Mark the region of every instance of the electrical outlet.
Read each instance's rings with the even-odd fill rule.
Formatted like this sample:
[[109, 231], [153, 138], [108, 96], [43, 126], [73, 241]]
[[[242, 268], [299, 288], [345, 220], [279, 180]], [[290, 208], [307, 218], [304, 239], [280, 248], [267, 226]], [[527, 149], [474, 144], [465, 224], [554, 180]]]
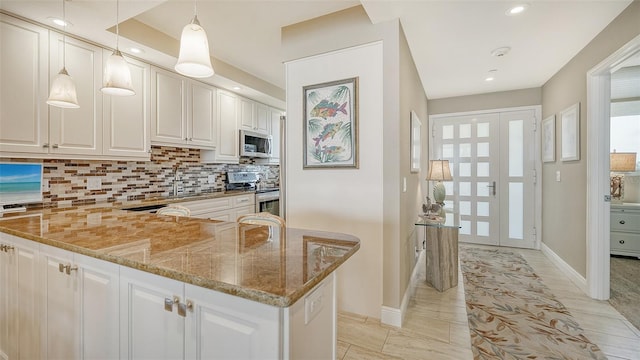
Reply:
[[214, 184], [215, 182], [215, 175], [208, 175], [207, 179], [207, 183], [210, 184]]
[[88, 177], [86, 183], [87, 190], [91, 190], [89, 191], [96, 190], [101, 190], [101, 186], [102, 186], [100, 177]]

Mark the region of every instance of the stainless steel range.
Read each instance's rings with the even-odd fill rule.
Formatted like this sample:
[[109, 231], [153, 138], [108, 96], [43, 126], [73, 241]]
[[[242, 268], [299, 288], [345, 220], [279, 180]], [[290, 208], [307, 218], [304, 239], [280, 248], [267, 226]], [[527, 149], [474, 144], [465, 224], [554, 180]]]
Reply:
[[263, 188], [260, 184], [260, 174], [257, 172], [237, 171], [239, 172], [227, 172], [227, 179], [226, 190], [233, 190], [256, 191], [255, 203], [256, 205], [255, 212], [268, 212], [275, 215], [280, 215], [279, 197], [280, 195], [279, 188]]

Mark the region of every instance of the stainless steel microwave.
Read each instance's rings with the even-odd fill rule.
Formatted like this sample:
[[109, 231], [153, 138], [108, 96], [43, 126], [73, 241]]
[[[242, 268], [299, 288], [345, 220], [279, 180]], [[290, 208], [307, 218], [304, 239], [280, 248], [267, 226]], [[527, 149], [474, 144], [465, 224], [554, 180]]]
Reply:
[[247, 157], [260, 157], [267, 158], [271, 156], [272, 142], [272, 136], [255, 132], [243, 130], [240, 130], [240, 155]]

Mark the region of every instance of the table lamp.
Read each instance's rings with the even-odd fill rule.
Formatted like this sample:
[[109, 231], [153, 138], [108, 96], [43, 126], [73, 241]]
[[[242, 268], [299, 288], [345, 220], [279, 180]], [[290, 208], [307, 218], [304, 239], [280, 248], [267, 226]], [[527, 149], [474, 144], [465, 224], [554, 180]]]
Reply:
[[448, 160], [430, 160], [429, 171], [428, 175], [426, 180], [433, 181], [437, 181], [433, 188], [433, 192], [434, 200], [437, 204], [441, 205], [440, 215], [444, 214], [444, 200], [446, 196], [446, 190], [444, 185], [441, 181], [448, 181], [452, 180], [452, 178]]

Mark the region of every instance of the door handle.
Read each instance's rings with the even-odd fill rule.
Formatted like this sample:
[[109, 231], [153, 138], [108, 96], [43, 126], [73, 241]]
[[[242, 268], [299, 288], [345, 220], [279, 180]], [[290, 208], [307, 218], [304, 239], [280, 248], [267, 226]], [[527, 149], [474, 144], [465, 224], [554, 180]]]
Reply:
[[492, 185], [487, 185], [487, 187], [492, 188], [492, 195], [495, 196], [496, 194], [496, 181], [494, 181], [493, 180]]

